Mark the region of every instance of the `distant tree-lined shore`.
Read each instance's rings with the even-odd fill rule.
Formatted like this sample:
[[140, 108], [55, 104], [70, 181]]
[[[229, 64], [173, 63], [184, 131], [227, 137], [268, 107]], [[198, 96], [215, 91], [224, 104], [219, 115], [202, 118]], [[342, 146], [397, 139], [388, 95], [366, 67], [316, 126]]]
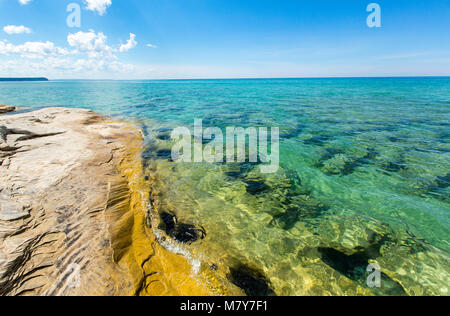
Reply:
[[33, 77], [31, 78], [0, 78], [0, 81], [33, 81], [50, 81], [47, 78], [43, 77]]

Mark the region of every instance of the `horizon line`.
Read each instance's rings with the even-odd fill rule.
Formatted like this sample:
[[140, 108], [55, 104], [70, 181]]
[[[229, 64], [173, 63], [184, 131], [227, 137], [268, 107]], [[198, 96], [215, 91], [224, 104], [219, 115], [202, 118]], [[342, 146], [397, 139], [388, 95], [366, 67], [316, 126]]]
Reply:
[[450, 75], [414, 75], [412, 76], [329, 76], [307, 77], [239, 77], [209, 78], [146, 78], [124, 79], [101, 78], [99, 79], [74, 78], [64, 79], [58, 78], [54, 79], [48, 78], [49, 81], [154, 81], [177, 80], [181, 81], [186, 80], [279, 80], [312, 79], [376, 79], [403, 78], [450, 78]]

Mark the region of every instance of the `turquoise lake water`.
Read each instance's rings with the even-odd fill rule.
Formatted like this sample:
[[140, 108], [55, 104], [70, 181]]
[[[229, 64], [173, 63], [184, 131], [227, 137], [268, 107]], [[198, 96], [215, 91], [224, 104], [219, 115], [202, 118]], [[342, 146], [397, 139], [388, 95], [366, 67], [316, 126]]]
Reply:
[[[182, 245], [198, 260], [225, 275], [249, 294], [299, 295], [352, 294], [368, 291], [378, 295], [401, 294], [435, 294], [448, 295], [450, 234], [450, 78], [349, 78], [343, 79], [179, 80], [175, 81], [55, 81], [40, 83], [0, 83], [0, 103], [30, 108], [56, 106], [86, 108], [105, 114], [138, 122], [146, 135], [145, 166], [155, 189], [156, 217], [161, 216], [161, 232], [171, 235], [163, 221], [164, 214], [175, 214], [179, 221], [204, 228], [206, 235], [204, 239]], [[193, 128], [194, 119], [202, 119], [205, 127], [280, 127], [280, 170], [274, 175], [261, 175], [253, 164], [174, 164], [165, 154], [172, 144], [166, 133], [178, 125]], [[381, 267], [385, 286], [372, 291], [365, 283], [365, 266], [376, 261]], [[264, 279], [263, 293], [243, 284], [239, 270], [249, 270], [254, 279]]]

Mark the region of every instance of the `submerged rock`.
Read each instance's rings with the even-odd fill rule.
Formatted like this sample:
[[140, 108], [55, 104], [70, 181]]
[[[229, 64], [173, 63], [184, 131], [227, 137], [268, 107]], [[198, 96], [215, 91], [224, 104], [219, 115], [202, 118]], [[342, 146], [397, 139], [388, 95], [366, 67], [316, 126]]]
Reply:
[[372, 231], [368, 230], [367, 247], [359, 246], [346, 252], [348, 252], [352, 254], [347, 254], [340, 250], [330, 247], [331, 248], [319, 247], [318, 250], [321, 255], [321, 259], [327, 264], [336, 270], [350, 278], [355, 280], [359, 279], [364, 275], [365, 271], [371, 260], [375, 260], [381, 256], [381, 247], [390, 239], [385, 236], [379, 235]]
[[325, 153], [321, 155], [317, 164], [316, 163], [316, 167], [321, 168], [324, 166], [324, 162], [331, 160], [338, 155], [343, 154], [344, 154], [344, 151], [340, 149], [334, 148], [326, 148]]
[[245, 181], [245, 180], [249, 175], [252, 172], [258, 167], [259, 163], [255, 163], [249, 162], [247, 157], [246, 159], [247, 162], [237, 163], [224, 163], [224, 174], [231, 180], [241, 180]]
[[338, 153], [340, 154], [333, 155], [331, 159], [325, 160], [322, 164], [322, 168], [321, 168], [324, 173], [328, 175], [338, 175], [342, 174], [346, 167], [347, 166], [352, 163], [352, 162], [351, 158], [350, 158], [344, 154]]
[[156, 131], [159, 133], [171, 133], [172, 131], [172, 129], [170, 128], [161, 128]]
[[435, 181], [438, 187], [444, 189], [449, 187], [450, 185], [450, 173], [446, 173], [448, 174], [444, 176], [438, 176]]
[[167, 141], [171, 139], [171, 135], [169, 134], [158, 134], [156, 137], [158, 140]]
[[165, 230], [166, 234], [179, 242], [187, 244], [191, 244], [197, 241], [206, 237], [206, 230], [202, 227], [198, 228], [194, 225], [183, 223], [178, 222], [177, 215], [164, 212], [160, 215], [162, 223], [158, 228]]
[[329, 209], [328, 207], [312, 196], [310, 191], [302, 185], [302, 180], [296, 171], [292, 170], [286, 170], [281, 168], [276, 174], [261, 174], [254, 170], [245, 176], [242, 180], [245, 185], [246, 192], [250, 200], [256, 202], [255, 206], [263, 212], [267, 213], [272, 219], [269, 224], [271, 226], [276, 226], [286, 230], [290, 230], [301, 220], [307, 218], [315, 218], [320, 216]]
[[[297, 254], [302, 266], [312, 270], [319, 283], [323, 282], [322, 286], [330, 286], [330, 281], [336, 273], [346, 280], [347, 286], [343, 286], [344, 282], [339, 285], [344, 292], [356, 287], [367, 294], [384, 295], [446, 295], [448, 288], [447, 281], [450, 270], [447, 264], [448, 256], [406, 230], [398, 229], [394, 230], [387, 224], [349, 212], [338, 215], [327, 215], [319, 221], [311, 220], [317, 241], [315, 247], [308, 242]], [[376, 263], [381, 269], [381, 288], [371, 289], [367, 284], [367, 279], [370, 273], [366, 270], [371, 263]]]
[[165, 160], [172, 161], [172, 153], [171, 149], [164, 148], [160, 148], [154, 145], [155, 144], [150, 144], [143, 150], [142, 155], [141, 155], [144, 162], [144, 166], [148, 166], [149, 160]]
[[[319, 248], [318, 250], [321, 255], [321, 259], [328, 265], [347, 277], [364, 285], [367, 277], [367, 268], [370, 264], [370, 260], [376, 259], [380, 256], [378, 248], [378, 253], [377, 253], [376, 245], [366, 249], [364, 249], [351, 255], [347, 255], [333, 248]], [[380, 291], [375, 288], [375, 292], [379, 292], [379, 294], [398, 296], [405, 296], [406, 293], [401, 285], [390, 278], [385, 274], [381, 272], [381, 283], [384, 289]]]
[[301, 124], [297, 124], [297, 126], [291, 128], [287, 128], [287, 129], [281, 131], [280, 136], [281, 139], [295, 139], [299, 137], [302, 133], [305, 127], [305, 126]]
[[309, 139], [304, 140], [304, 143], [308, 145], [323, 146], [324, 146], [326, 142], [330, 140], [333, 137], [326, 135], [316, 135], [318, 136], [314, 136]]
[[402, 170], [406, 170], [407, 168], [407, 166], [404, 162], [400, 161], [393, 161], [389, 162], [386, 162], [382, 167], [385, 171], [393, 173], [399, 172]]
[[248, 193], [254, 195], [261, 194], [270, 190], [270, 187], [266, 184], [264, 178], [254, 177], [252, 178], [247, 178], [243, 181], [246, 185], [247, 194]]
[[240, 263], [235, 266], [230, 268], [230, 272], [228, 276], [229, 280], [234, 284], [241, 288], [247, 295], [252, 297], [269, 296], [275, 296], [274, 291], [270, 288], [270, 283], [261, 271], [255, 269]]
[[329, 149], [326, 154], [321, 157], [319, 162], [317, 165], [325, 174], [330, 175], [339, 175], [346, 176], [354, 173], [356, 169], [372, 163], [378, 157], [379, 153], [373, 148], [368, 148], [365, 155], [361, 157], [355, 158], [348, 155], [339, 150], [335, 150]]
[[418, 180], [411, 184], [411, 188], [408, 188], [407, 191], [408, 193], [416, 195], [423, 197], [432, 196], [437, 199], [444, 201], [449, 201], [449, 194], [448, 189], [450, 186], [450, 173], [442, 176], [437, 176], [433, 179], [427, 178], [422, 178]]
[[289, 230], [293, 228], [298, 222], [305, 219], [309, 219], [316, 218], [324, 214], [328, 209], [328, 207], [319, 201], [310, 196], [304, 195], [297, 195], [299, 196], [288, 197], [282, 204], [285, 211], [274, 216], [271, 224], [278, 226], [285, 230]]

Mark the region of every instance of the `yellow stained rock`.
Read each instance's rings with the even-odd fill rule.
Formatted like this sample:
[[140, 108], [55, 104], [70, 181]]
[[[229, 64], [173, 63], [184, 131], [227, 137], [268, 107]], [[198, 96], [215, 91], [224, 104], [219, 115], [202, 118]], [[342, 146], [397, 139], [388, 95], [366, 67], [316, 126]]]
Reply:
[[228, 294], [221, 283], [204, 268], [196, 275], [185, 257], [169, 252], [158, 243], [149, 224], [149, 184], [144, 181], [140, 155], [143, 143], [141, 132], [129, 123], [112, 121], [89, 110], [57, 108], [48, 108], [39, 111], [0, 117], [1, 146], [0, 153], [0, 295], [209, 295]]

